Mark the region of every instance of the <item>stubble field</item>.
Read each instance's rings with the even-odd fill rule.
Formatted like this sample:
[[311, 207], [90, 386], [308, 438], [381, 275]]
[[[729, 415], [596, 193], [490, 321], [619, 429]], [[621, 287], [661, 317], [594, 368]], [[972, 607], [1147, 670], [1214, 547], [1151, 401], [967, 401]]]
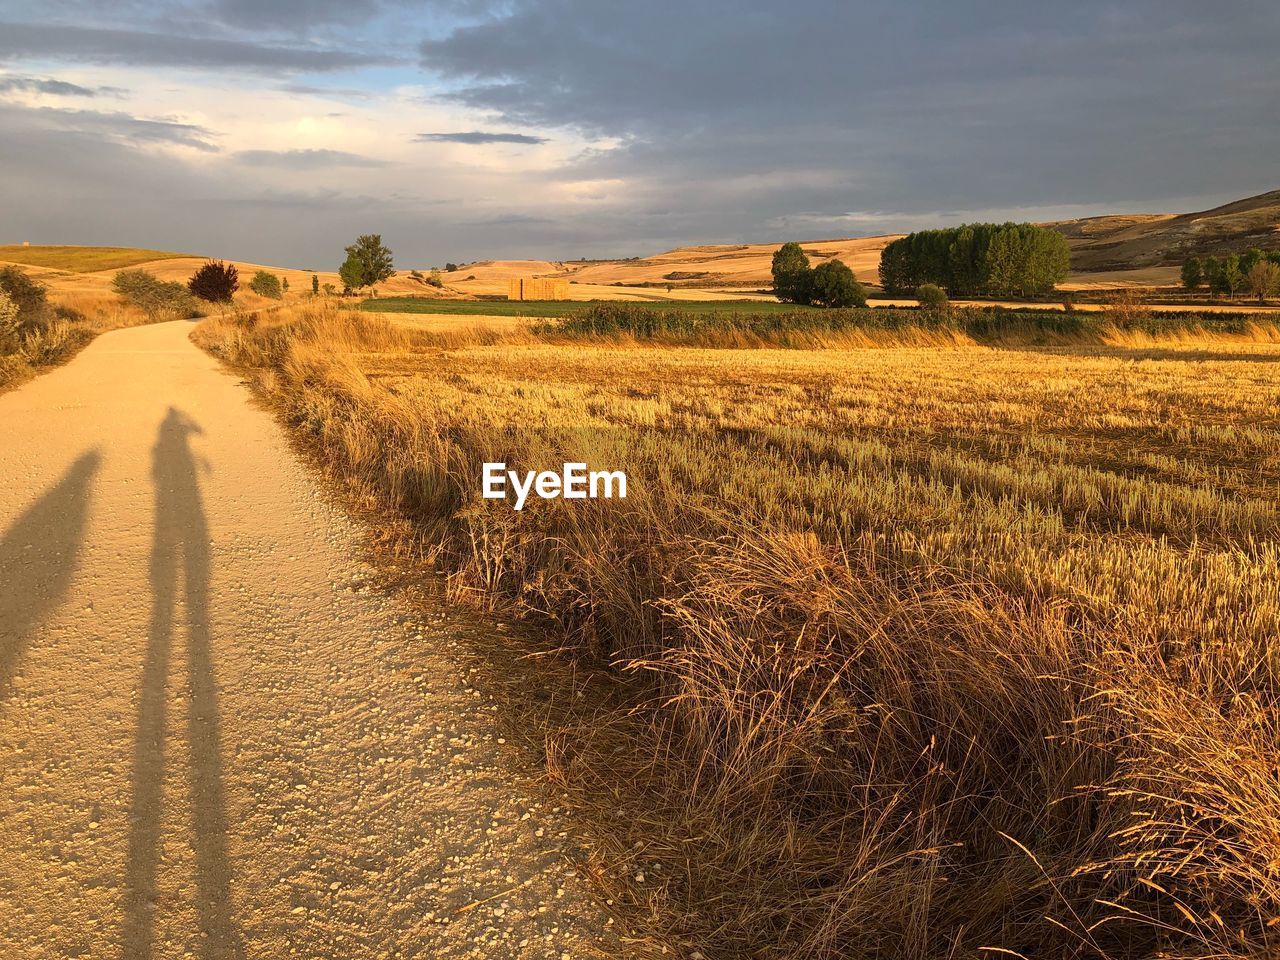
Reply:
[[[530, 722], [545, 746], [548, 775], [575, 796], [596, 879], [647, 938], [708, 957], [1265, 957], [1280, 947], [1280, 651], [1280, 506], [1280, 349], [1270, 328], [1233, 336], [1127, 337], [1055, 347], [982, 346], [957, 333], [899, 331], [872, 349], [709, 349], [537, 335], [518, 325], [404, 324], [328, 309], [298, 308], [256, 321], [207, 320], [197, 339], [233, 364], [256, 369], [259, 386], [354, 490], [393, 509], [406, 523], [403, 546], [447, 574], [454, 597], [523, 614], [543, 640], [537, 662], [551, 690], [580, 672], [607, 677], [608, 696], [594, 702], [568, 681], [569, 698]], [[479, 498], [481, 462], [538, 470], [577, 460], [629, 475], [626, 501], [534, 501], [521, 512]]]

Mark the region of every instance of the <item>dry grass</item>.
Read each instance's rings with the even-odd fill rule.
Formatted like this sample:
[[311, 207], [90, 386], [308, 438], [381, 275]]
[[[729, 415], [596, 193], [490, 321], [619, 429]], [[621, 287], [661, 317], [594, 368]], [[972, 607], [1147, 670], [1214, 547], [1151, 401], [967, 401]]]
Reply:
[[[523, 330], [415, 330], [364, 315], [291, 311], [254, 325], [207, 321], [198, 338], [233, 363], [260, 368], [260, 384], [353, 487], [403, 516], [459, 597], [519, 612], [542, 627], [555, 655], [536, 661], [553, 690], [566, 672], [607, 670], [621, 708], [576, 695], [541, 717], [549, 773], [589, 817], [594, 845], [588, 868], [646, 936], [689, 956], [778, 958], [1026, 956], [1270, 958], [1280, 950], [1280, 546], [1280, 411], [1276, 407], [1274, 330], [1143, 339], [1142, 345], [991, 348], [968, 343], [852, 350], [720, 350], [539, 340]], [[629, 473], [626, 501], [533, 503], [520, 513], [479, 498], [480, 462], [500, 460], [525, 470], [579, 460]]]

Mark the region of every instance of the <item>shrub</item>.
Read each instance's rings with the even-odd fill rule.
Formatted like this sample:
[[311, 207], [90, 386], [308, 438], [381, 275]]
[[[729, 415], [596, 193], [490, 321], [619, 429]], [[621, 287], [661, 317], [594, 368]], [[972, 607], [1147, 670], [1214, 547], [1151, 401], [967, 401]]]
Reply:
[[444, 288], [444, 283], [443, 278], [440, 270], [436, 269], [433, 269], [425, 282], [436, 288]]
[[141, 309], [153, 320], [168, 316], [175, 318], [197, 316], [196, 302], [188, 286], [173, 281], [162, 281], [149, 272], [139, 269], [119, 271], [113, 279], [113, 289], [125, 301]]
[[833, 259], [820, 265], [812, 271], [809, 281], [810, 293], [810, 301], [828, 307], [846, 308], [866, 306], [866, 293], [849, 266], [837, 259]]
[[219, 261], [210, 260], [200, 267], [188, 282], [187, 287], [192, 295], [206, 301], [216, 303], [230, 303], [238, 287], [238, 272], [235, 266]]
[[934, 310], [946, 310], [949, 306], [949, 299], [945, 291], [935, 284], [927, 283], [920, 286], [916, 291], [916, 299], [922, 308]]
[[278, 300], [283, 298], [282, 287], [279, 277], [264, 270], [258, 270], [250, 281], [249, 286], [252, 291], [261, 296]]
[[47, 291], [43, 284], [33, 279], [24, 271], [15, 266], [0, 267], [0, 290], [5, 293], [16, 308], [18, 332], [33, 330], [42, 326], [48, 319]]
[[19, 332], [19, 313], [18, 306], [4, 289], [0, 288], [0, 353], [11, 352]]
[[810, 302], [810, 287], [811, 273], [808, 258], [798, 243], [788, 241], [772, 257], [772, 272], [774, 292], [778, 299], [783, 302], [806, 304]]
[[317, 296], [320, 291], [320, 284], [318, 275], [312, 273], [311, 280], [311, 291], [313, 296]]

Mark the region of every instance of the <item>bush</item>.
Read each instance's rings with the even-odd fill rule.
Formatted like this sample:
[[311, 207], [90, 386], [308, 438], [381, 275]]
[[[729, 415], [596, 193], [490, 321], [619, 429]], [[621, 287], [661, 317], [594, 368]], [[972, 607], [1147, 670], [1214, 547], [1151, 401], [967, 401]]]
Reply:
[[255, 293], [266, 298], [278, 300], [283, 296], [282, 286], [279, 278], [265, 270], [258, 270], [249, 283], [249, 288]]
[[812, 271], [809, 281], [810, 302], [828, 307], [845, 308], [866, 306], [866, 293], [849, 266], [837, 259], [833, 259], [820, 265]]
[[0, 354], [11, 352], [19, 334], [19, 313], [18, 306], [4, 289], [0, 288]]
[[196, 302], [187, 285], [170, 281], [162, 281], [149, 272], [139, 269], [119, 271], [113, 279], [113, 289], [125, 301], [141, 309], [153, 320], [168, 316], [176, 318], [197, 316]]
[[945, 291], [940, 287], [934, 284], [923, 284], [916, 290], [916, 298], [922, 308], [934, 310], [946, 310], [949, 306], [949, 299]]
[[441, 272], [437, 269], [433, 269], [425, 282], [436, 288], [444, 288], [444, 283]]
[[0, 267], [0, 290], [6, 294], [16, 309], [16, 332], [23, 332], [37, 329], [47, 322], [49, 309], [47, 299], [47, 291], [43, 284], [33, 279], [24, 271], [15, 266]]
[[238, 272], [235, 266], [219, 261], [207, 261], [188, 281], [187, 287], [191, 294], [205, 301], [217, 303], [230, 303], [238, 287]]

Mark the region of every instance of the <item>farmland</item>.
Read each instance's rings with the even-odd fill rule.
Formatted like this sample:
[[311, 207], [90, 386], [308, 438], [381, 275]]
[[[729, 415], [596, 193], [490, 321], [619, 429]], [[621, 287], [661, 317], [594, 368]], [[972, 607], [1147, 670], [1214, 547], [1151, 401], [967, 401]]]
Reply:
[[88, 273], [129, 268], [139, 264], [190, 257], [186, 254], [134, 248], [106, 247], [0, 245], [0, 262], [5, 262], [78, 273]]
[[[454, 598], [525, 618], [544, 695], [525, 719], [554, 783], [571, 795], [591, 846], [589, 872], [649, 939], [713, 957], [971, 956], [985, 951], [1026, 956], [1262, 956], [1278, 946], [1280, 794], [1273, 768], [1280, 745], [1280, 665], [1274, 645], [1280, 582], [1280, 414], [1274, 376], [1280, 349], [1273, 326], [1066, 330], [1048, 347], [1010, 330], [981, 344], [965, 332], [904, 327], [843, 349], [713, 349], [611, 338], [539, 336], [522, 327], [434, 320], [431, 328], [312, 306], [245, 323], [214, 318], [197, 333], [204, 346], [244, 369], [352, 492], [398, 516], [396, 550], [442, 569]], [[625, 502], [531, 502], [521, 513], [479, 499], [479, 464], [489, 460], [531, 470], [572, 460], [627, 472], [632, 487]], [[582, 677], [596, 677], [606, 692], [585, 697]], [[509, 655], [489, 673], [511, 672]]]
[[[509, 316], [539, 318], [551, 318], [562, 317], [600, 304], [616, 302], [611, 300], [572, 301], [451, 300], [405, 296], [401, 297], [379, 297], [361, 301], [360, 309], [372, 313], [441, 315], [446, 316]], [[748, 302], [736, 300], [684, 301], [672, 300], [662, 302], [662, 308], [700, 313], [767, 312], [795, 311], [797, 306], [774, 301]]]

